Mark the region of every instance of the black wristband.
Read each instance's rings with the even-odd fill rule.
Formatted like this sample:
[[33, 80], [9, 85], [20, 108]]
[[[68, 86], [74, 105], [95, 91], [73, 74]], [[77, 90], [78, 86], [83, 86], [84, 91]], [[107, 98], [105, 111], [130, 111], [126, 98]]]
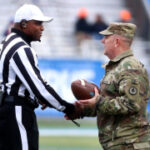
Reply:
[[71, 114], [74, 113], [75, 109], [75, 108], [74, 104], [69, 103], [63, 100], [63, 105], [66, 107], [64, 111], [63, 112], [67, 114]]

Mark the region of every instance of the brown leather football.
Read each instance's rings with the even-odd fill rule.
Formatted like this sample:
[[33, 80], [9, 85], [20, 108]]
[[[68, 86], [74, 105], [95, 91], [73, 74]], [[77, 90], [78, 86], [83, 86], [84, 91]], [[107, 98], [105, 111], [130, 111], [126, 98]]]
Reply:
[[82, 80], [76, 80], [71, 83], [71, 87], [73, 94], [77, 100], [82, 100], [92, 98], [95, 94], [94, 87], [97, 87], [98, 91], [99, 90], [98, 86], [95, 84], [91, 82], [89, 82], [85, 80], [81, 79]]

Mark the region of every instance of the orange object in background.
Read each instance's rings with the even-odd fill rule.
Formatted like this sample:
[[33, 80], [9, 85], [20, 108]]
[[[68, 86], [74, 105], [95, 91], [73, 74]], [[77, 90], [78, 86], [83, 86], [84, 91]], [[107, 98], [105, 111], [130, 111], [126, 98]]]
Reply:
[[129, 10], [121, 10], [120, 15], [121, 19], [125, 21], [127, 21], [131, 20], [131, 14]]
[[86, 18], [88, 15], [88, 10], [85, 8], [81, 8], [78, 13], [78, 16], [81, 18]]

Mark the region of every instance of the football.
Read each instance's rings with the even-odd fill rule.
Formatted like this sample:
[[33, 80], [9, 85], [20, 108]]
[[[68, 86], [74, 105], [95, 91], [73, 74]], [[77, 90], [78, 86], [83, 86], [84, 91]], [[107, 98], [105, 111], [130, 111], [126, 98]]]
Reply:
[[94, 88], [96, 87], [98, 90], [99, 92], [99, 89], [97, 85], [91, 82], [89, 82], [85, 80], [81, 79], [82, 80], [76, 80], [71, 83], [71, 87], [73, 95], [74, 95], [77, 100], [82, 100], [92, 98], [95, 94]]

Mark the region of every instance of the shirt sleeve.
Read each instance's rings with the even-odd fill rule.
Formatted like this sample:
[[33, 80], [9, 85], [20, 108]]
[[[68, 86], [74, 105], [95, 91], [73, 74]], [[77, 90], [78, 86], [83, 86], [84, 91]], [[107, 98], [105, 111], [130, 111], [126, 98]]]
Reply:
[[60, 111], [63, 111], [65, 108], [65, 103], [61, 98], [55, 91], [52, 87], [45, 82], [42, 77], [39, 69], [35, 62], [36, 61], [35, 57], [32, 52], [30, 48], [24, 48], [17, 50], [17, 51], [13, 56], [11, 60], [10, 60], [12, 67], [17, 75], [23, 83], [30, 93], [32, 93], [40, 100], [46, 103]]
[[108, 96], [101, 97], [103, 96], [101, 96], [99, 100], [97, 109], [102, 113], [113, 115], [125, 114], [132, 113], [136, 113], [140, 111], [142, 107], [146, 107], [148, 100], [148, 96], [149, 86], [148, 84], [149, 82], [147, 78], [147, 75], [144, 75], [141, 71], [137, 70], [128, 70], [121, 73], [118, 82], [119, 87], [118, 92], [119, 92], [117, 97], [111, 98]]

